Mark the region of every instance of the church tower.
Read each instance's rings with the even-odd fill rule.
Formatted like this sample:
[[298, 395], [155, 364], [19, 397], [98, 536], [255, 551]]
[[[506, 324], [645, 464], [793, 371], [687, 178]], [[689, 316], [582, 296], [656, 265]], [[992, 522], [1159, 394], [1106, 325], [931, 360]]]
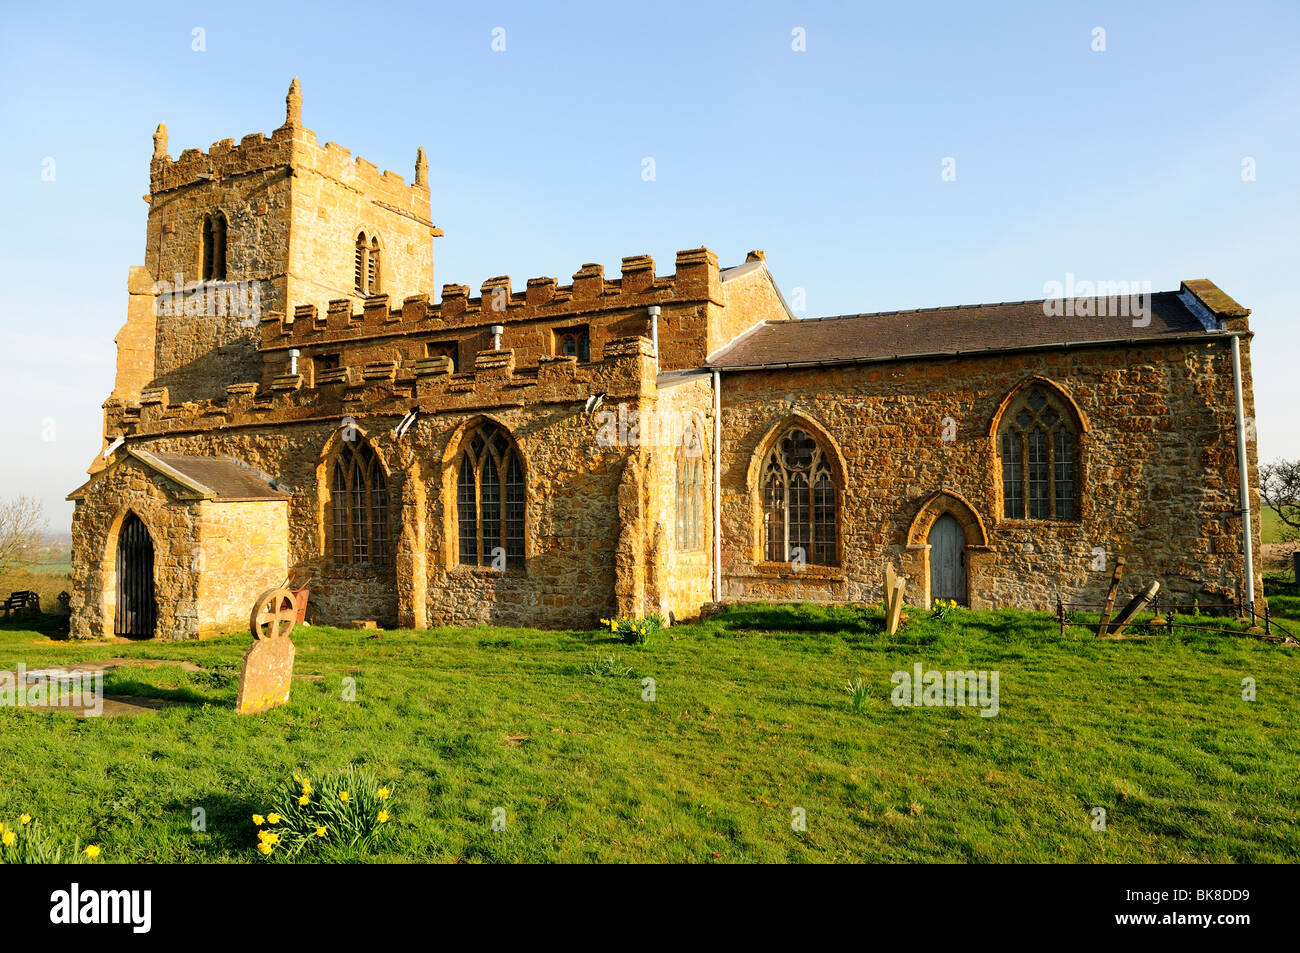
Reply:
[[113, 397], [130, 403], [144, 390], [167, 387], [171, 402], [221, 397], [229, 384], [261, 380], [258, 328], [263, 315], [313, 303], [324, 309], [329, 300], [385, 293], [395, 300], [433, 290], [432, 239], [443, 233], [432, 223], [427, 158], [419, 148], [413, 185], [330, 142], [319, 146], [314, 132], [302, 125], [302, 92], [295, 78], [287, 94], [285, 122], [269, 136], [258, 133], [214, 143], [208, 151], [187, 148], [174, 160], [168, 154], [167, 128], [160, 124], [153, 136], [145, 265], [131, 270], [128, 321], [119, 336], [119, 370]]

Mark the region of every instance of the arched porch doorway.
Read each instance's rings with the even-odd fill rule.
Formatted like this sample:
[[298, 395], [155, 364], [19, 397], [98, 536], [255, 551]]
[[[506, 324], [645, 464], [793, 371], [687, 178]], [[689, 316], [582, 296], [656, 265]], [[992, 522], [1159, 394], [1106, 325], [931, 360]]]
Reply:
[[154, 545], [147, 528], [135, 513], [131, 511], [124, 519], [118, 535], [115, 563], [116, 577], [116, 597], [113, 632], [115, 636], [130, 638], [150, 638], [154, 637], [157, 613], [154, 585]]

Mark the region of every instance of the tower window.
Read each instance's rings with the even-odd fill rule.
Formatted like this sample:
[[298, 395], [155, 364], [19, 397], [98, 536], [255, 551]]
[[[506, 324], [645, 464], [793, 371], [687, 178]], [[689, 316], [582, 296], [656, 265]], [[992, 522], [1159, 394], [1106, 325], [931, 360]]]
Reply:
[[381, 281], [381, 252], [378, 237], [368, 237], [363, 230], [358, 235], [354, 249], [354, 289], [357, 294], [370, 295], [379, 293]]
[[226, 280], [226, 262], [227, 224], [223, 212], [206, 215], [202, 223], [200, 265], [202, 280]]

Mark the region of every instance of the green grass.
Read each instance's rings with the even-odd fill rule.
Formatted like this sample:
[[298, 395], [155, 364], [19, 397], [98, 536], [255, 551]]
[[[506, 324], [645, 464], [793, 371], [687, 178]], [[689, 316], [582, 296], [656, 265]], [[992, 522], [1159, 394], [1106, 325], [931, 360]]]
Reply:
[[[1294, 531], [1278, 517], [1277, 513], [1270, 506], [1263, 506], [1259, 512], [1261, 540], [1264, 543], [1271, 543], [1284, 542]], [[1288, 509], [1288, 517], [1292, 511]]]
[[[252, 820], [284, 778], [363, 764], [394, 789], [386, 841], [369, 859], [384, 861], [742, 861], [1280, 862], [1300, 856], [1300, 735], [1300, 657], [1297, 650], [1248, 638], [1189, 634], [1110, 643], [1073, 628], [1063, 639], [1050, 615], [958, 611], [951, 626], [916, 618], [894, 638], [883, 634], [879, 609], [745, 605], [703, 623], [666, 629], [642, 649], [617, 642], [606, 632], [458, 629], [383, 634], [315, 628], [295, 631], [298, 674], [289, 706], [252, 718], [233, 714], [238, 667], [246, 634], [202, 642], [98, 645], [55, 643], [29, 631], [0, 630], [0, 669], [124, 655], [194, 661], [205, 670], [122, 668], [108, 676], [107, 691], [173, 699], [186, 704], [137, 718], [87, 719], [20, 709], [1, 709], [0, 822], [29, 811], [65, 840], [100, 843], [106, 862], [260, 862]], [[890, 674], [918, 662], [928, 669], [991, 669], [1000, 672], [1000, 714], [983, 719], [974, 708], [898, 708], [890, 704]], [[857, 712], [844, 686], [858, 678], [869, 687]], [[1090, 809], [1107, 810], [1106, 832], [1090, 829]], [[207, 832], [191, 831], [192, 809], [206, 811]], [[1257, 701], [1242, 700], [1241, 681], [1256, 679]], [[795, 807], [807, 811], [807, 832], [791, 829]], [[356, 678], [356, 701], [343, 700], [342, 678]], [[491, 830], [496, 807], [506, 809], [506, 830]], [[642, 701], [644, 677], [655, 679], [655, 701]], [[1300, 592], [1282, 598], [1300, 615]]]

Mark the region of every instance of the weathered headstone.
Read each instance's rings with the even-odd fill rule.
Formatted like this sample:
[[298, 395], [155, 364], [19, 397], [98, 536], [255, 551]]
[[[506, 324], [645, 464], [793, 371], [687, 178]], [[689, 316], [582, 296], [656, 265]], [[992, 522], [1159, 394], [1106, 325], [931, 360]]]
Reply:
[[286, 589], [274, 589], [262, 594], [255, 605], [250, 618], [250, 630], [255, 640], [243, 657], [236, 706], [237, 714], [256, 714], [287, 703], [290, 695], [295, 648], [288, 636], [296, 621], [297, 607], [293, 594]]
[[1116, 557], [1112, 579], [1098, 627], [1098, 637], [1106, 635], [1116, 599], [1125, 564], [1125, 557]]
[[1153, 581], [1149, 586], [1131, 600], [1124, 608], [1116, 619], [1112, 631], [1108, 633], [1110, 637], [1119, 637], [1132, 618], [1154, 599], [1160, 587], [1159, 581]]
[[892, 635], [896, 633], [898, 628], [902, 609], [905, 580], [897, 577], [892, 563], [887, 561], [885, 575], [885, 591], [886, 627], [888, 634]]

